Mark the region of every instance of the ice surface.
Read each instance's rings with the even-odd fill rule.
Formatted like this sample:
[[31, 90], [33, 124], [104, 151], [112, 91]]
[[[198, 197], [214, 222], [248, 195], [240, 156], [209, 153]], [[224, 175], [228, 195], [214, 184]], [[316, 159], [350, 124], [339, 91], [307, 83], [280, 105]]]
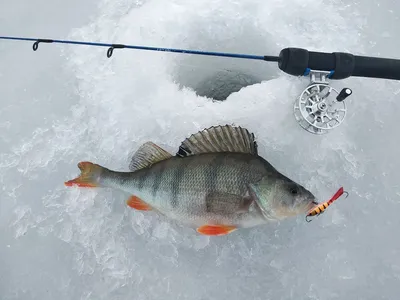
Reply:
[[[397, 299], [400, 292], [400, 241], [397, 229], [400, 224], [399, 143], [398, 127], [400, 84], [392, 81], [354, 78], [332, 83], [337, 89], [348, 85], [354, 92], [348, 102], [349, 114], [344, 124], [326, 136], [314, 136], [302, 130], [295, 122], [292, 113], [294, 100], [307, 83], [306, 79], [292, 78], [278, 71], [276, 65], [252, 61], [117, 49], [111, 59], [106, 58], [106, 48], [71, 46], [40, 45], [38, 52], [32, 52], [30, 43], [0, 42], [1, 79], [0, 134], [0, 299], [322, 299]], [[178, 0], [118, 1], [86, 2], [34, 1], [22, 5], [18, 2], [0, 3], [1, 34], [24, 35], [218, 51], [275, 55], [282, 47], [293, 46], [322, 51], [348, 51], [358, 54], [398, 57], [399, 42], [398, 35], [400, 4], [394, 0], [380, 1], [376, 4], [346, 1], [296, 0], [284, 1], [210, 1]], [[261, 154], [281, 171], [310, 189], [323, 201], [343, 185], [351, 197], [337, 202], [322, 216], [307, 224], [301, 216], [278, 224], [240, 231], [221, 238], [200, 237], [192, 230], [171, 222], [153, 213], [132, 211], [124, 203], [127, 195], [116, 191], [66, 189], [62, 183], [78, 173], [76, 165], [80, 160], [90, 160], [114, 169], [127, 170], [130, 153], [144, 142], [150, 140], [174, 152], [185, 137], [205, 127], [232, 122], [247, 128], [256, 134]], [[246, 86], [230, 95], [226, 101], [216, 103], [195, 93], [213, 96], [213, 87], [227, 95], [239, 85]], [[253, 79], [250, 85], [232, 82], [240, 76]], [[226, 82], [225, 86], [211, 84], [217, 76]]]

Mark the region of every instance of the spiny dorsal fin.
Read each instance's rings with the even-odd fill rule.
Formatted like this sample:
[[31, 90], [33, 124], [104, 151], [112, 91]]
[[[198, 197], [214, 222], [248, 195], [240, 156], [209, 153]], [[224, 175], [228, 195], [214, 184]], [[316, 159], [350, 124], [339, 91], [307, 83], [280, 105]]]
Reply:
[[183, 157], [204, 153], [227, 152], [237, 152], [258, 155], [257, 144], [253, 133], [251, 133], [246, 129], [239, 127], [235, 127], [228, 125], [223, 126], [211, 127], [192, 135], [183, 141], [176, 156]]
[[151, 142], [147, 142], [140, 147], [135, 153], [132, 158], [129, 167], [130, 171], [135, 171], [143, 168], [148, 167], [157, 162], [162, 161], [168, 159], [173, 156], [168, 152]]

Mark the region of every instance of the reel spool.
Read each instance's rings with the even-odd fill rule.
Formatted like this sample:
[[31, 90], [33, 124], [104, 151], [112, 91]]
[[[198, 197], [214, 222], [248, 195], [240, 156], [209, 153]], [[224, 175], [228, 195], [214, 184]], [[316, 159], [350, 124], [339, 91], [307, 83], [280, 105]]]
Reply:
[[310, 70], [310, 80], [311, 82], [296, 100], [294, 104], [294, 114], [297, 121], [302, 128], [311, 133], [316, 134], [324, 134], [337, 127], [343, 122], [347, 112], [346, 104], [344, 100], [353, 93], [350, 88], [345, 88], [340, 92], [330, 86], [326, 79], [330, 72], [320, 71], [314, 71]]

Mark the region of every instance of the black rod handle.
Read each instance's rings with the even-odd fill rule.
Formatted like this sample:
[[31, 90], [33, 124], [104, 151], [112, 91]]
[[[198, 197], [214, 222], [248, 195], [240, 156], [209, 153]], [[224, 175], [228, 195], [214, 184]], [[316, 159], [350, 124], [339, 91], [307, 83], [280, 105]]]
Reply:
[[400, 80], [400, 60], [394, 59], [360, 56], [356, 56], [349, 53], [337, 52], [332, 53], [314, 52], [299, 48], [285, 48], [279, 53], [280, 60], [278, 65], [281, 70], [291, 75], [299, 76], [308, 74], [309, 70], [317, 70], [330, 72], [329, 78], [334, 79], [343, 79], [352, 76]]
[[400, 60], [394, 59], [382, 58], [372, 57], [358, 56], [354, 56], [355, 62], [354, 70], [353, 71], [352, 76], [364, 77], [368, 77], [388, 79], [400, 80]]

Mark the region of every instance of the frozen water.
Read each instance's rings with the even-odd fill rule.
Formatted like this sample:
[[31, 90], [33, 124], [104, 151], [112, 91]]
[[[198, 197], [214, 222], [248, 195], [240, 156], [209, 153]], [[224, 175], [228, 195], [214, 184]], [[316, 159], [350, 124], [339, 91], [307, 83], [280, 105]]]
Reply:
[[[0, 42], [1, 79], [0, 134], [0, 299], [343, 299], [396, 299], [400, 293], [400, 241], [398, 234], [400, 203], [398, 128], [400, 84], [392, 81], [354, 78], [332, 83], [337, 89], [348, 85], [354, 92], [348, 102], [350, 112], [344, 124], [327, 136], [314, 136], [302, 130], [295, 122], [292, 113], [293, 101], [307, 83], [306, 79], [292, 78], [279, 71], [275, 65], [263, 62], [117, 49], [109, 60], [103, 47], [41, 45], [38, 52], [31, 51], [30, 44], [18, 42]], [[1, 34], [62, 38], [257, 54], [277, 54], [281, 48], [289, 46], [304, 47], [319, 51], [348, 51], [358, 54], [398, 57], [399, 42], [398, 35], [400, 4], [394, 0], [371, 3], [315, 0], [263, 1], [125, 0], [49, 2], [35, 0], [23, 5], [18, 2], [0, 3]], [[310, 189], [322, 200], [328, 199], [340, 185], [350, 192], [350, 197], [337, 202], [322, 216], [308, 224], [300, 217], [277, 224], [236, 232], [226, 237], [212, 238], [198, 235], [192, 230], [171, 222], [153, 213], [133, 211], [124, 205], [127, 195], [116, 191], [66, 189], [62, 183], [78, 173], [76, 165], [79, 161], [90, 160], [114, 169], [127, 170], [129, 156], [143, 141], [152, 140], [174, 153], [184, 138], [202, 128], [232, 122], [256, 133], [261, 154], [281, 171]]]

